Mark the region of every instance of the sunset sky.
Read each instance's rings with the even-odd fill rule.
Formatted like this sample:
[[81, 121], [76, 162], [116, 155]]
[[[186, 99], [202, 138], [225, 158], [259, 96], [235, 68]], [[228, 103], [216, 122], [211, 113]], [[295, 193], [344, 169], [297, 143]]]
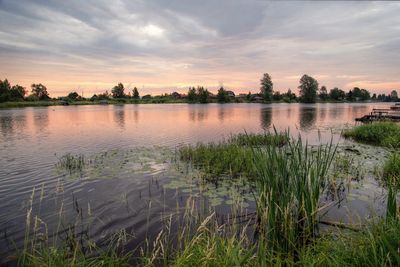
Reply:
[[31, 83], [44, 83], [52, 96], [60, 96], [72, 91], [84, 92], [85, 97], [107, 90], [120, 81], [130, 88], [137, 86], [141, 94], [169, 93], [173, 91], [186, 92], [189, 85], [203, 85], [214, 91], [220, 84], [237, 92], [259, 91], [259, 79], [265, 71], [271, 74], [274, 84], [274, 90], [285, 91], [289, 88], [296, 90], [301, 75], [307, 73], [329, 88], [336, 86], [347, 90], [355, 86], [366, 88], [373, 92], [388, 93], [393, 89], [400, 90], [400, 2], [294, 1], [251, 1], [227, 0], [223, 1], [207, 0], [196, 1], [160, 0], [140, 0], [136, 1], [120, 0], [67, 0], [0, 0], [0, 79], [8, 78], [11, 83], [29, 87]]

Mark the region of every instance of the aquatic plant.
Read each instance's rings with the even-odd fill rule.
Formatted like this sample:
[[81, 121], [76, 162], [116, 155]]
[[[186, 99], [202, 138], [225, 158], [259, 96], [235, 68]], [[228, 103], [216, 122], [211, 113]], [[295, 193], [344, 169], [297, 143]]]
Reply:
[[296, 259], [299, 249], [308, 243], [317, 234], [319, 205], [320, 197], [327, 184], [327, 174], [336, 151], [336, 147], [332, 143], [315, 148], [311, 148], [299, 138], [298, 140], [292, 140], [286, 145], [282, 147], [272, 146], [267, 146], [262, 149], [254, 149], [254, 161], [257, 173], [255, 180], [258, 228], [259, 234], [273, 254], [277, 253], [290, 258]]
[[384, 266], [400, 266], [399, 244], [400, 228], [400, 220], [392, 220], [388, 221], [380, 220], [373, 223], [368, 224], [358, 231], [341, 230], [324, 236], [318, 239], [311, 245], [301, 252], [300, 262], [305, 266]]
[[342, 134], [345, 138], [351, 138], [355, 140], [355, 141], [392, 148], [400, 148], [400, 125], [395, 123], [389, 122], [377, 122], [375, 123], [365, 124], [361, 125], [349, 130], [344, 131]]
[[250, 179], [255, 177], [256, 173], [254, 164], [252, 147], [257, 146], [281, 146], [287, 142], [289, 138], [287, 133], [278, 133], [251, 134], [240, 134], [231, 136], [229, 139], [216, 143], [211, 142], [207, 144], [199, 143], [195, 145], [186, 145], [179, 147], [178, 152], [180, 160], [191, 164], [195, 167], [204, 171], [204, 175], [207, 180], [216, 181], [220, 179], [223, 175], [227, 175], [231, 177], [245, 176]]
[[76, 171], [81, 172], [85, 166], [86, 164], [85, 157], [83, 154], [75, 155], [70, 154], [72, 153], [68, 153], [59, 158], [57, 165], [58, 167], [66, 170], [70, 172], [71, 173]]

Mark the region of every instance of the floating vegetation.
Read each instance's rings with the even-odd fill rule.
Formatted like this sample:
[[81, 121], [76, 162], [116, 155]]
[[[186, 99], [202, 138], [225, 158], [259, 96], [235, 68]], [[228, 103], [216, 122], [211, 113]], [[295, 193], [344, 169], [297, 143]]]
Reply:
[[89, 179], [118, 178], [127, 178], [131, 177], [133, 173], [140, 174], [150, 173], [154, 175], [165, 171], [167, 163], [171, 162], [172, 152], [169, 148], [156, 147], [158, 148], [152, 148], [118, 149], [105, 151], [86, 158], [82, 155], [73, 155], [69, 153], [60, 158], [56, 166], [57, 173], [66, 175], [72, 179], [80, 178]]
[[355, 140], [355, 141], [392, 148], [400, 148], [400, 125], [395, 123], [389, 122], [375, 122], [377, 123], [364, 124], [343, 132], [343, 136], [346, 138], [351, 138]]

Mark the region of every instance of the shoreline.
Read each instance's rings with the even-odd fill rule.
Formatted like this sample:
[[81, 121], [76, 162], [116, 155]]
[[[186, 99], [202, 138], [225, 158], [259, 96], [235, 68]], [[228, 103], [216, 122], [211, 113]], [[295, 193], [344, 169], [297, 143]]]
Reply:
[[220, 103], [216, 101], [211, 101], [207, 103], [194, 103], [182, 100], [171, 101], [171, 100], [164, 101], [140, 100], [115, 100], [111, 99], [106, 102], [96, 101], [72, 101], [68, 102], [61, 100], [38, 101], [28, 102], [30, 101], [7, 102], [0, 103], [0, 109], [22, 108], [29, 107], [37, 107], [60, 106], [69, 106], [92, 105], [115, 105], [136, 104], [134, 105], [143, 104], [200, 104], [204, 105], [209, 104], [347, 104], [356, 103], [365, 104], [369, 103], [373, 104], [378, 103], [385, 103], [389, 104], [394, 102], [370, 102], [366, 101], [362, 102], [332, 101], [317, 102], [313, 103], [291, 102], [278, 101], [266, 102], [250, 102], [244, 101]]

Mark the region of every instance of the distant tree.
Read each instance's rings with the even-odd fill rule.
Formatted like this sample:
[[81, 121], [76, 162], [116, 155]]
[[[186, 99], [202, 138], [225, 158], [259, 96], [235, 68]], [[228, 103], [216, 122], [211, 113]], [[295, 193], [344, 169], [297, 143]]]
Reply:
[[374, 94], [373, 94], [371, 99], [374, 100], [378, 99], [377, 98], [377, 96], [375, 92]]
[[250, 91], [249, 91], [247, 95], [246, 94], [246, 99], [247, 101], [251, 101], [252, 99], [252, 95]]
[[279, 91], [275, 91], [277, 92], [274, 92], [273, 96], [273, 100], [276, 101], [281, 101], [283, 99], [283, 95], [281, 95]]
[[289, 102], [289, 103], [297, 101], [296, 100], [296, 95], [292, 92], [290, 88], [289, 88], [287, 92], [284, 94], [283, 95], [283, 99], [285, 102]]
[[392, 101], [398, 101], [398, 94], [396, 90], [394, 90], [390, 93], [390, 97]]
[[230, 101], [227, 91], [221, 86], [219, 90], [218, 89], [217, 97], [217, 101], [220, 103], [226, 103]]
[[80, 97], [78, 93], [76, 92], [70, 92], [67, 97], [68, 99], [73, 100], [78, 100]]
[[113, 98], [124, 98], [125, 96], [124, 89], [124, 85], [121, 83], [117, 84], [119, 85], [113, 87], [112, 92], [111, 90]]
[[322, 101], [326, 101], [328, 98], [328, 94], [326, 86], [321, 86], [320, 90], [319, 91], [319, 97]]
[[138, 89], [135, 87], [134, 88], [132, 92], [132, 97], [135, 99], [139, 99], [140, 97]]
[[188, 94], [187, 93], [188, 102], [192, 103], [196, 102], [197, 98], [196, 90], [193, 86], [193, 88], [189, 87]]
[[312, 77], [305, 74], [300, 80], [299, 91], [300, 89], [300, 98], [301, 102], [306, 103], [315, 103], [317, 95], [318, 88], [318, 84], [317, 80]]
[[197, 89], [197, 93], [198, 101], [201, 103], [208, 103], [209, 94], [208, 90], [203, 87], [198, 87]]
[[10, 96], [10, 100], [24, 100], [25, 94], [26, 96], [26, 91], [25, 87], [23, 87], [19, 85], [13, 85], [9, 92]]
[[270, 101], [272, 100], [273, 92], [273, 83], [271, 77], [268, 73], [264, 73], [262, 79], [260, 80], [261, 84], [261, 88], [260, 89], [261, 93], [263, 96], [265, 101]]
[[361, 99], [359, 100], [365, 101], [370, 99], [371, 98], [370, 93], [369, 91], [365, 89], [361, 89], [360, 93], [358, 97]]
[[6, 78], [4, 81], [0, 80], [0, 102], [4, 102], [9, 100], [10, 94], [11, 85], [10, 84]]
[[40, 83], [38, 84], [33, 84], [31, 85], [31, 89], [32, 95], [36, 97], [40, 100], [46, 100], [50, 99], [49, 95], [45, 86]]
[[336, 87], [332, 89], [331, 88], [329, 95], [329, 96], [332, 100], [341, 101], [339, 100], [344, 100], [344, 99], [346, 95], [344, 91]]
[[348, 90], [350, 91], [346, 94], [346, 100], [352, 102], [356, 99], [355, 98], [352, 90]]

